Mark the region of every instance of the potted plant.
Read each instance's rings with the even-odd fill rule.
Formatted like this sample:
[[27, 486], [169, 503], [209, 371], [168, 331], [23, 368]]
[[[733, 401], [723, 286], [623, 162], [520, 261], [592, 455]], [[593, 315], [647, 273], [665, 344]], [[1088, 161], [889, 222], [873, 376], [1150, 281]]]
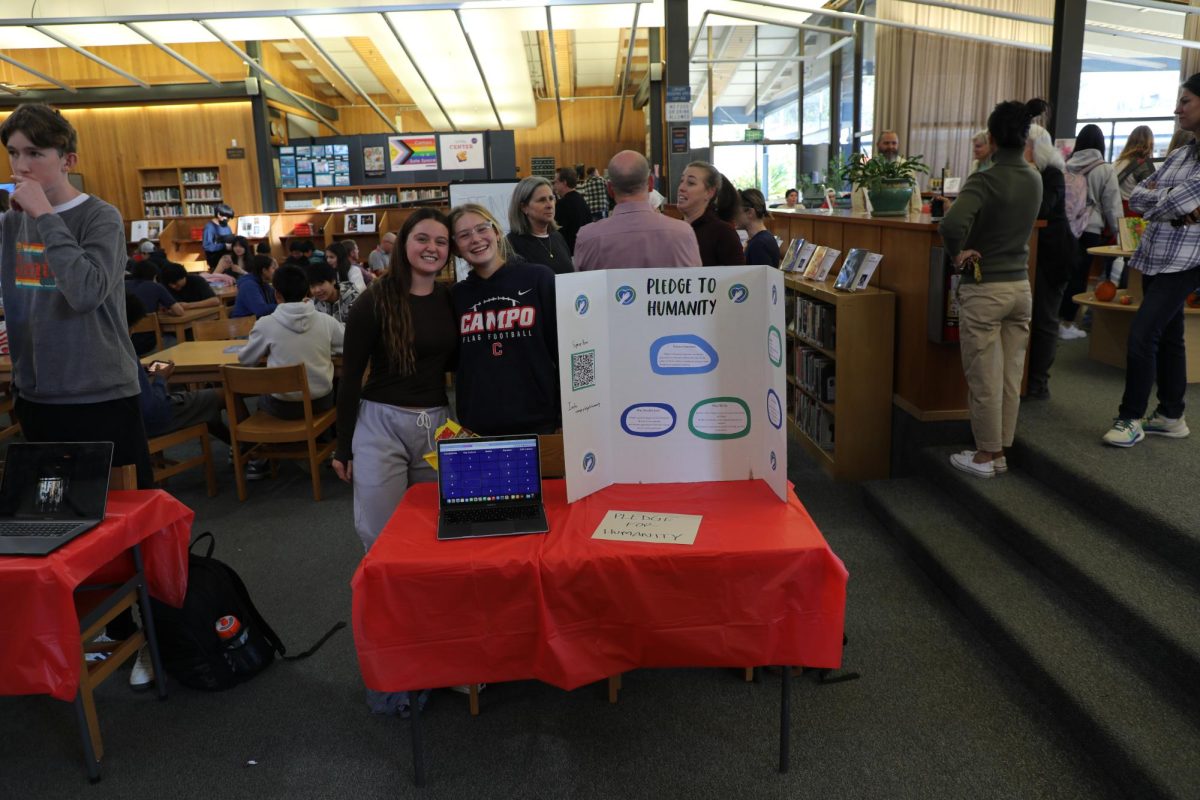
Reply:
[[891, 161], [881, 158], [867, 158], [860, 152], [856, 152], [840, 167], [840, 177], [856, 187], [861, 186], [868, 192], [874, 216], [897, 216], [906, 214], [917, 173], [929, 173], [929, 167], [922, 162], [923, 156], [904, 157]]

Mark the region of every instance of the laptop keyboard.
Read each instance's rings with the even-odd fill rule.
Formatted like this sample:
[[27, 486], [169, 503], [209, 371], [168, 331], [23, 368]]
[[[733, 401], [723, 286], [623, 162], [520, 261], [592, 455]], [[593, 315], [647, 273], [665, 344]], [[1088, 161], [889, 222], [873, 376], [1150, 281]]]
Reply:
[[65, 535], [79, 526], [79, 522], [47, 522], [43, 523], [31, 522], [0, 522], [0, 537], [36, 536], [41, 537], [51, 537]]
[[446, 521], [454, 523], [476, 523], [514, 521], [526, 519], [536, 519], [539, 515], [540, 506], [530, 506], [526, 507], [510, 507], [506, 508], [490, 507], [448, 510], [444, 511]]

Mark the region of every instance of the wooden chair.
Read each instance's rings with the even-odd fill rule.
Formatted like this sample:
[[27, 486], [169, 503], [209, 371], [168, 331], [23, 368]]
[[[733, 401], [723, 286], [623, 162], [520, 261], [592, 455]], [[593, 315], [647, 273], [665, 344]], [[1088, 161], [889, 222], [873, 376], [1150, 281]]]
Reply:
[[144, 318], [130, 328], [130, 333], [153, 333], [155, 337], [155, 351], [161, 350], [163, 346], [162, 330], [157, 313], [148, 313]]
[[209, 341], [247, 338], [256, 321], [256, 317], [250, 316], [245, 317], [227, 318], [216, 320], [196, 322], [193, 326], [193, 333], [195, 341]]
[[[158, 454], [153, 471], [156, 484], [164, 484], [169, 478], [198, 466], [204, 465], [208, 497], [215, 497], [217, 490], [214, 465], [209, 440], [209, 432], [205, 423], [199, 423], [193, 426], [149, 439], [149, 448], [152, 458]], [[182, 444], [196, 439], [200, 445], [200, 454], [181, 461], [174, 461], [166, 457], [165, 452], [167, 448]]]
[[[272, 476], [276, 473], [275, 461], [282, 458], [308, 461], [312, 482], [314, 500], [321, 501], [320, 464], [336, 450], [336, 439], [321, 443], [316, 440], [318, 436], [332, 426], [336, 419], [336, 409], [318, 413], [313, 412], [306, 369], [302, 363], [280, 367], [239, 367], [222, 365], [221, 370], [225, 387], [236, 481], [240, 501], [246, 500], [245, 462], [251, 459], [272, 459]], [[238, 422], [236, 400], [239, 395], [260, 395], [300, 391], [305, 412], [303, 420], [284, 420], [260, 410], [248, 418]], [[241, 442], [255, 443], [247, 453], [241, 453]]]

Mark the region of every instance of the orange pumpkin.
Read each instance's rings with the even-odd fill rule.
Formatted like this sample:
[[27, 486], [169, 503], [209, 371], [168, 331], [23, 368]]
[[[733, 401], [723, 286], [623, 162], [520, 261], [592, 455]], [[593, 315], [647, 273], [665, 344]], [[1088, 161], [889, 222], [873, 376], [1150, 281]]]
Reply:
[[1117, 291], [1117, 287], [1115, 283], [1106, 280], [1097, 285], [1095, 291], [1095, 296], [1098, 301], [1109, 302], [1115, 298]]

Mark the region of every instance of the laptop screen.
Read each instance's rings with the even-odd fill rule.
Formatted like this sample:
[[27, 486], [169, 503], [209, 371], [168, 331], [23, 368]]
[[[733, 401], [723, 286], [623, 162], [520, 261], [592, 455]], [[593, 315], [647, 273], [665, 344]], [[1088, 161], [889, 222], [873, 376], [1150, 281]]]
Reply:
[[523, 437], [446, 440], [438, 443], [439, 484], [443, 508], [517, 501], [530, 503], [540, 501], [541, 489], [538, 440], [536, 436]]
[[18, 443], [10, 445], [6, 451], [3, 483], [0, 489], [0, 517], [9, 519], [50, 520], [98, 520], [104, 518], [113, 450], [112, 442], [94, 443]]

